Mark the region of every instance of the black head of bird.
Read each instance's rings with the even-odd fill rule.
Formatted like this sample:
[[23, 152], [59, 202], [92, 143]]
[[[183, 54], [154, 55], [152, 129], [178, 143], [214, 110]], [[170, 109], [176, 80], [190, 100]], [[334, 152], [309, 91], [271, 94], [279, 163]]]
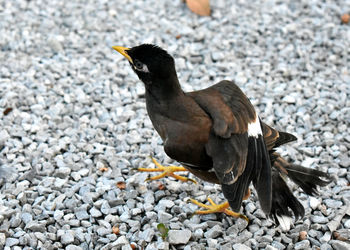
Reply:
[[177, 79], [175, 67], [174, 60], [166, 51], [157, 46], [149, 44], [144, 44], [134, 47], [128, 48], [117, 46], [112, 47], [127, 58], [132, 68], [142, 82], [145, 84], [146, 88], [152, 85], [156, 85], [165, 84], [171, 79]]

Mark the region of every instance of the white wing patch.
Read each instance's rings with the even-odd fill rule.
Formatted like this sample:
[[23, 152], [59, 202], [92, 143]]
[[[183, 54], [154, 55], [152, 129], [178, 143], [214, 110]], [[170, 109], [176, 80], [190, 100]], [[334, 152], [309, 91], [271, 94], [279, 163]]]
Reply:
[[258, 116], [257, 116], [255, 121], [251, 123], [248, 123], [248, 136], [256, 137], [256, 138], [260, 135], [262, 135], [261, 125], [260, 124], [260, 120]]

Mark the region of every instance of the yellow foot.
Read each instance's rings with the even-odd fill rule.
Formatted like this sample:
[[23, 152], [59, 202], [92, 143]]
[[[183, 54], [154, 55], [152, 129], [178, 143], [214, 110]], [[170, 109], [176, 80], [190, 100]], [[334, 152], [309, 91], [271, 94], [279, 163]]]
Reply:
[[220, 213], [224, 213], [230, 216], [232, 216], [236, 218], [241, 218], [249, 222], [249, 219], [245, 216], [239, 213], [237, 213], [229, 209], [229, 203], [226, 201], [225, 203], [219, 204], [214, 203], [212, 199], [210, 198], [208, 198], [208, 202], [209, 201], [211, 205], [207, 205], [199, 202], [193, 199], [190, 199], [192, 203], [196, 204], [196, 205], [204, 208], [207, 210], [198, 210], [194, 213], [197, 214], [201, 214]]
[[158, 180], [166, 176], [169, 176], [184, 182], [189, 181], [194, 182], [192, 183], [197, 183], [196, 181], [190, 178], [174, 174], [174, 172], [183, 171], [189, 171], [183, 167], [175, 166], [164, 166], [157, 162], [155, 158], [151, 157], [151, 158], [153, 162], [156, 166], [156, 168], [136, 168], [137, 171], [146, 172], [162, 172], [161, 174], [151, 177], [147, 178], [146, 181]]

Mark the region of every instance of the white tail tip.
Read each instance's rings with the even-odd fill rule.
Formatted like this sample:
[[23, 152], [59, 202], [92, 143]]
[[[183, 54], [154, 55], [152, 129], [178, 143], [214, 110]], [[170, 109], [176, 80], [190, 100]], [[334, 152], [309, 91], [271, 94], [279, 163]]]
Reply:
[[291, 227], [292, 223], [292, 218], [288, 216], [282, 215], [283, 216], [278, 216], [277, 214], [277, 218], [280, 224], [280, 226], [283, 232], [289, 231]]

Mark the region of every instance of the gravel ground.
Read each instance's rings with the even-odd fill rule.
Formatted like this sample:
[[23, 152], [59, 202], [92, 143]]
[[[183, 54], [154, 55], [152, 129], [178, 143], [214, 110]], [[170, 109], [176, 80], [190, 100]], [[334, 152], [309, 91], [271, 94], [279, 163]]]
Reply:
[[[350, 24], [342, 24], [339, 17], [350, 10], [350, 2], [345, 0], [314, 1], [244, 1], [212, 0], [212, 17], [200, 17], [189, 11], [181, 1], [129, 0], [24, 1], [1, 1], [0, 6], [0, 165], [0, 249], [132, 249], [131, 245], [146, 249], [322, 249], [349, 249], [350, 227], [349, 212], [350, 194], [350, 59]], [[243, 211], [251, 220], [250, 224], [221, 215], [191, 216], [197, 206], [187, 203], [187, 196], [203, 201], [209, 196], [218, 202], [223, 200], [219, 186], [201, 182], [197, 185], [190, 183], [182, 183], [169, 179], [145, 183], [148, 173], [136, 173], [132, 167], [151, 167], [150, 153], [163, 163], [173, 163], [164, 153], [161, 140], [154, 130], [146, 113], [143, 86], [122, 56], [111, 49], [111, 45], [134, 46], [145, 42], [158, 44], [175, 56], [179, 77], [185, 91], [197, 90], [224, 79], [234, 80], [247, 93], [267, 123], [296, 135], [299, 141], [282, 148], [281, 152], [301, 164], [326, 171], [334, 177], [334, 182], [322, 189], [319, 197], [313, 198], [304, 195], [297, 187], [293, 189], [306, 208], [306, 217], [296, 222], [289, 232], [284, 233], [265, 217], [254, 194], [243, 204]], [[169, 230], [168, 237], [163, 240], [156, 228], [162, 222]]]

